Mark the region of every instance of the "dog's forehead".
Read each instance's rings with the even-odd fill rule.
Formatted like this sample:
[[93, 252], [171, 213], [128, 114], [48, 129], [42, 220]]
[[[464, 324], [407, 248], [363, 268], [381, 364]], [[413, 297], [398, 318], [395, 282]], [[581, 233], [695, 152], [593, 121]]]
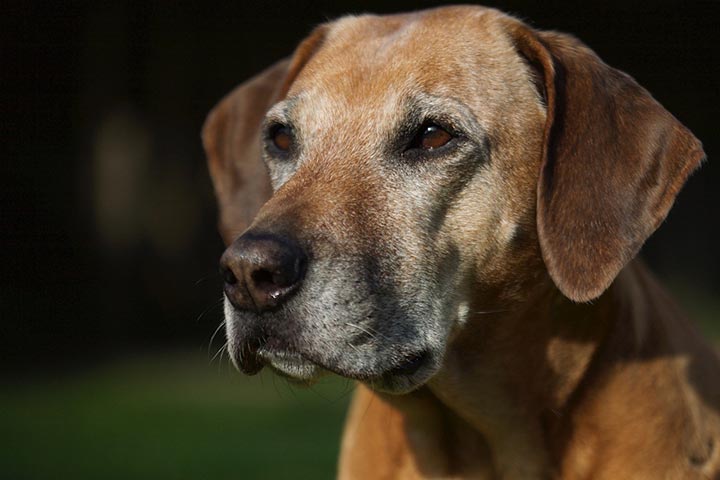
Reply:
[[476, 7], [453, 7], [403, 15], [345, 17], [330, 24], [320, 47], [304, 67], [288, 92], [288, 97], [313, 98], [312, 107], [316, 110], [323, 99], [343, 107], [347, 112], [357, 106], [367, 112], [398, 112], [397, 105], [420, 92], [438, 97], [467, 98], [473, 93], [503, 88], [509, 77], [518, 77], [517, 63], [519, 59], [501, 23], [502, 14], [491, 9]]

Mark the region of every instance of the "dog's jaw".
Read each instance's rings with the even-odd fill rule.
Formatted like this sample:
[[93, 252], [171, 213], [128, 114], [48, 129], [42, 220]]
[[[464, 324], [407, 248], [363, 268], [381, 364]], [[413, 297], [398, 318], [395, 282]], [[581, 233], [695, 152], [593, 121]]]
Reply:
[[[266, 366], [287, 379], [302, 385], [311, 385], [329, 373], [365, 383], [374, 390], [395, 395], [409, 393], [426, 384], [442, 366], [447, 337], [434, 336], [422, 342], [415, 338], [412, 344], [423, 345], [409, 348], [404, 344], [390, 345], [363, 342], [368, 338], [357, 337], [354, 346], [350, 337], [343, 337], [343, 332], [338, 332], [332, 337], [326, 337], [327, 341], [320, 350], [314, 342], [304, 340], [307, 336], [300, 332], [296, 336], [257, 326], [259, 321], [268, 321], [267, 317], [260, 319], [253, 313], [237, 311], [226, 298], [225, 302], [226, 330], [229, 356], [237, 368], [247, 374], [254, 375]], [[468, 305], [461, 302], [455, 309], [455, 318], [449, 331], [461, 329], [467, 319]], [[305, 318], [298, 322], [302, 324], [322, 323], [323, 319]], [[381, 361], [377, 359], [379, 347], [384, 350]], [[378, 331], [368, 337], [370, 342], [377, 338]]]
[[[425, 383], [439, 367], [439, 362], [428, 351], [408, 352], [398, 356], [397, 360], [383, 364], [373, 363], [372, 347], [365, 354], [357, 347], [350, 348], [348, 341], [339, 334], [331, 344], [324, 346], [324, 355], [318, 352], [312, 342], [304, 342], [302, 334], [294, 338], [290, 335], [264, 330], [257, 327], [257, 318], [252, 314], [236, 311], [230, 302], [225, 300], [226, 328], [229, 355], [236, 368], [249, 375], [257, 374], [266, 366], [292, 382], [303, 385], [311, 385], [328, 373], [333, 373], [346, 378], [364, 382], [376, 390], [394, 394], [408, 393]], [[349, 359], [348, 349], [357, 358]], [[312, 322], [314, 319], [303, 319], [303, 323]]]

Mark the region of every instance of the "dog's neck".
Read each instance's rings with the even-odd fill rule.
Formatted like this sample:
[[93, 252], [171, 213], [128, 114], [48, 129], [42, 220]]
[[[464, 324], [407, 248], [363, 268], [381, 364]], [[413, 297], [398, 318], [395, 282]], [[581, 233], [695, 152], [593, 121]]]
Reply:
[[[395, 471], [407, 469], [419, 472], [418, 476], [519, 479], [586, 478], [598, 469], [609, 472], [626, 467], [634, 453], [642, 450], [656, 460], [643, 464], [637, 478], [662, 478], [664, 470], [679, 468], [711, 469], [720, 439], [720, 418], [704, 410], [703, 403], [720, 397], [720, 391], [699, 391], [700, 399], [688, 385], [687, 365], [697, 359], [697, 365], [714, 364], [696, 355], [714, 355], [711, 350], [690, 353], [688, 346], [698, 341], [690, 326], [682, 323], [672, 305], [640, 264], [629, 265], [609, 291], [592, 304], [572, 304], [551, 288], [540, 291], [518, 308], [496, 313], [476, 313], [451, 342], [442, 368], [425, 387], [403, 397], [373, 393], [363, 387], [350, 415], [357, 429], [373, 429], [386, 432], [388, 445], [404, 445], [403, 450], [392, 451], [387, 460], [393, 478], [406, 478]], [[355, 444], [355, 438], [380, 438], [370, 435], [365, 437], [352, 430], [345, 433], [344, 458], [350, 459], [355, 448], [384, 451], [383, 444]], [[712, 378], [718, 371], [704, 371], [696, 374]], [[661, 432], [676, 431], [671, 439]], [[347, 462], [348, 471], [358, 467]]]
[[447, 352], [443, 368], [428, 385], [440, 401], [483, 435], [493, 453], [495, 467], [505, 476], [512, 478], [543, 478], [551, 468], [553, 452], [547, 450], [548, 434], [562, 428], [558, 419], [562, 419], [581, 385], [589, 377], [593, 359], [612, 327], [609, 319], [615, 317], [607, 309], [618, 308], [611, 294], [590, 305], [572, 304], [551, 286], [537, 290], [525, 303], [506, 311], [485, 310], [479, 305], [475, 307], [476, 314], [469, 319], [461, 335], [457, 335]]
[[[678, 370], [678, 385], [669, 386], [667, 394], [685, 389], [679, 360], [683, 339], [667, 339], [667, 326], [653, 309], [647, 298], [647, 291], [656, 287], [641, 265], [633, 264], [624, 271], [610, 290], [592, 304], [573, 304], [552, 288], [541, 289], [519, 308], [507, 312], [487, 313], [480, 309], [465, 325], [463, 333], [454, 338], [446, 354], [443, 369], [428, 383], [428, 390], [456, 417], [455, 426], [464, 422], [485, 440], [498, 478], [551, 478], [568, 469], [577, 470], [582, 467], [568, 466], [568, 456], [590, 458], [592, 453], [579, 453], [577, 445], [594, 443], [584, 438], [578, 441], [578, 418], [636, 418], [643, 410], [656, 411], [666, 406], [650, 398], [648, 405], [638, 405], [618, 397], [633, 393], [634, 386], [625, 371], [633, 368], [634, 362], [655, 361], [662, 370]], [[684, 418], [696, 409], [689, 398], [673, 415]], [[704, 450], [706, 446], [698, 444], [696, 450]], [[688, 417], [685, 424], [696, 423]], [[666, 392], [658, 388], [658, 397]]]
[[635, 358], [648, 349], [654, 335], [644, 312], [643, 290], [639, 285], [642, 266], [631, 266], [607, 293], [591, 304], [573, 304], [551, 286], [539, 289], [525, 302], [512, 310], [493, 313], [476, 306], [477, 313], [469, 319], [462, 333], [454, 338], [447, 352], [443, 368], [429, 384], [430, 391], [447, 407], [484, 436], [492, 451], [495, 467], [509, 478], [543, 478], [558, 467], [565, 452], [575, 409], [588, 388], [595, 388], [596, 379], [604, 374], [604, 370], [616, 367], [621, 358]]

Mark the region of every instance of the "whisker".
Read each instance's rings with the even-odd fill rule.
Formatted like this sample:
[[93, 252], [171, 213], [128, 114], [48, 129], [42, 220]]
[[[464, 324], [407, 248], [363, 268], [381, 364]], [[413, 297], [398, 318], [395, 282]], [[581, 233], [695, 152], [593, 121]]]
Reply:
[[358, 324], [350, 322], [346, 322], [346, 325], [360, 330], [367, 334], [372, 338], [376, 338], [376, 335], [384, 339], [388, 340], [388, 337], [381, 332], [374, 328], [370, 326], [366, 326], [364, 327]]
[[215, 354], [211, 359], [210, 362], [211, 364], [219, 355], [221, 356], [223, 352], [227, 349], [228, 344], [227, 340], [222, 346]]
[[371, 337], [371, 338], [375, 338], [375, 334], [367, 329], [359, 325], [350, 322], [346, 322], [346, 325], [357, 329], [365, 333]]
[[205, 281], [213, 277], [217, 277], [220, 276], [220, 272], [214, 272], [214, 273], [206, 275], [197, 280], [194, 284], [196, 287]]
[[[370, 400], [361, 417], [359, 423], [362, 423], [370, 408], [377, 395], [373, 394], [370, 398]], [[369, 381], [370, 385], [370, 389], [374, 391], [374, 386], [372, 380]]]
[[232, 362], [229, 352], [230, 351], [226, 348], [223, 355], [221, 355], [221, 360], [224, 354], [225, 358], [226, 356], [226, 360], [225, 365], [227, 369], [227, 373], [231, 373], [233, 370], [234, 366]]
[[283, 379], [287, 389], [290, 391], [295, 400], [301, 403], [302, 403], [302, 400], [298, 397], [297, 393], [294, 388], [294, 386], [288, 379], [283, 377]]
[[329, 398], [322, 394], [316, 390], [314, 385], [310, 385], [312, 386], [309, 386], [309, 390], [312, 392], [317, 396], [327, 403], [333, 403], [333, 401]]
[[[218, 374], [222, 373], [223, 363], [223, 359], [224, 353], [227, 343], [221, 347], [219, 351], [214, 355], [216, 356], [220, 355], [217, 361], [218, 370]], [[211, 358], [211, 364], [213, 360]]]
[[345, 342], [347, 346], [351, 347], [354, 350], [359, 354], [362, 355], [362, 352], [355, 346], [348, 342]]
[[221, 328], [223, 328], [226, 324], [225, 320], [223, 320], [215, 330], [210, 339], [208, 347], [208, 355], [209, 355], [215, 338]]
[[281, 399], [284, 399], [282, 394], [280, 390], [278, 389], [276, 381], [277, 377], [277, 375], [273, 373], [272, 376], [271, 374], [273, 386], [276, 392]]
[[224, 298], [222, 297], [217, 301], [212, 304], [208, 307], [197, 317], [196, 322], [197, 323], [199, 323], [203, 318], [206, 314], [207, 314], [212, 310], [223, 304], [224, 300]]
[[348, 394], [352, 393], [354, 390], [354, 383], [349, 380], [351, 379], [345, 378], [344, 379], [345, 381], [343, 389], [340, 393], [332, 402], [332, 403], [336, 403], [342, 400], [348, 396]]

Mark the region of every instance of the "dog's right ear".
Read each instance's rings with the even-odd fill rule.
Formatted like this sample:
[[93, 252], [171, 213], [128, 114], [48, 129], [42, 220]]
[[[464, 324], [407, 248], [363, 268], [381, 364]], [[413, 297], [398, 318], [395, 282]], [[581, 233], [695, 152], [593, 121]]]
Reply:
[[629, 76], [607, 65], [592, 50], [570, 35], [533, 30], [515, 19], [507, 23], [517, 49], [537, 74], [535, 79], [547, 107], [542, 164], [537, 186], [537, 229], [542, 256], [551, 278], [566, 297], [577, 302], [591, 301], [601, 295], [665, 218], [683, 184], [705, 157], [701, 144], [697, 138]]
[[279, 61], [261, 73], [238, 86], [221, 100], [208, 115], [202, 130], [202, 139], [220, 211], [219, 229], [225, 243], [229, 244], [248, 227], [259, 210], [272, 194], [269, 177], [262, 159], [260, 130], [264, 116], [271, 106], [284, 98], [293, 81], [321, 45], [327, 29], [324, 25], [315, 29], [312, 34], [299, 45], [292, 58]]

